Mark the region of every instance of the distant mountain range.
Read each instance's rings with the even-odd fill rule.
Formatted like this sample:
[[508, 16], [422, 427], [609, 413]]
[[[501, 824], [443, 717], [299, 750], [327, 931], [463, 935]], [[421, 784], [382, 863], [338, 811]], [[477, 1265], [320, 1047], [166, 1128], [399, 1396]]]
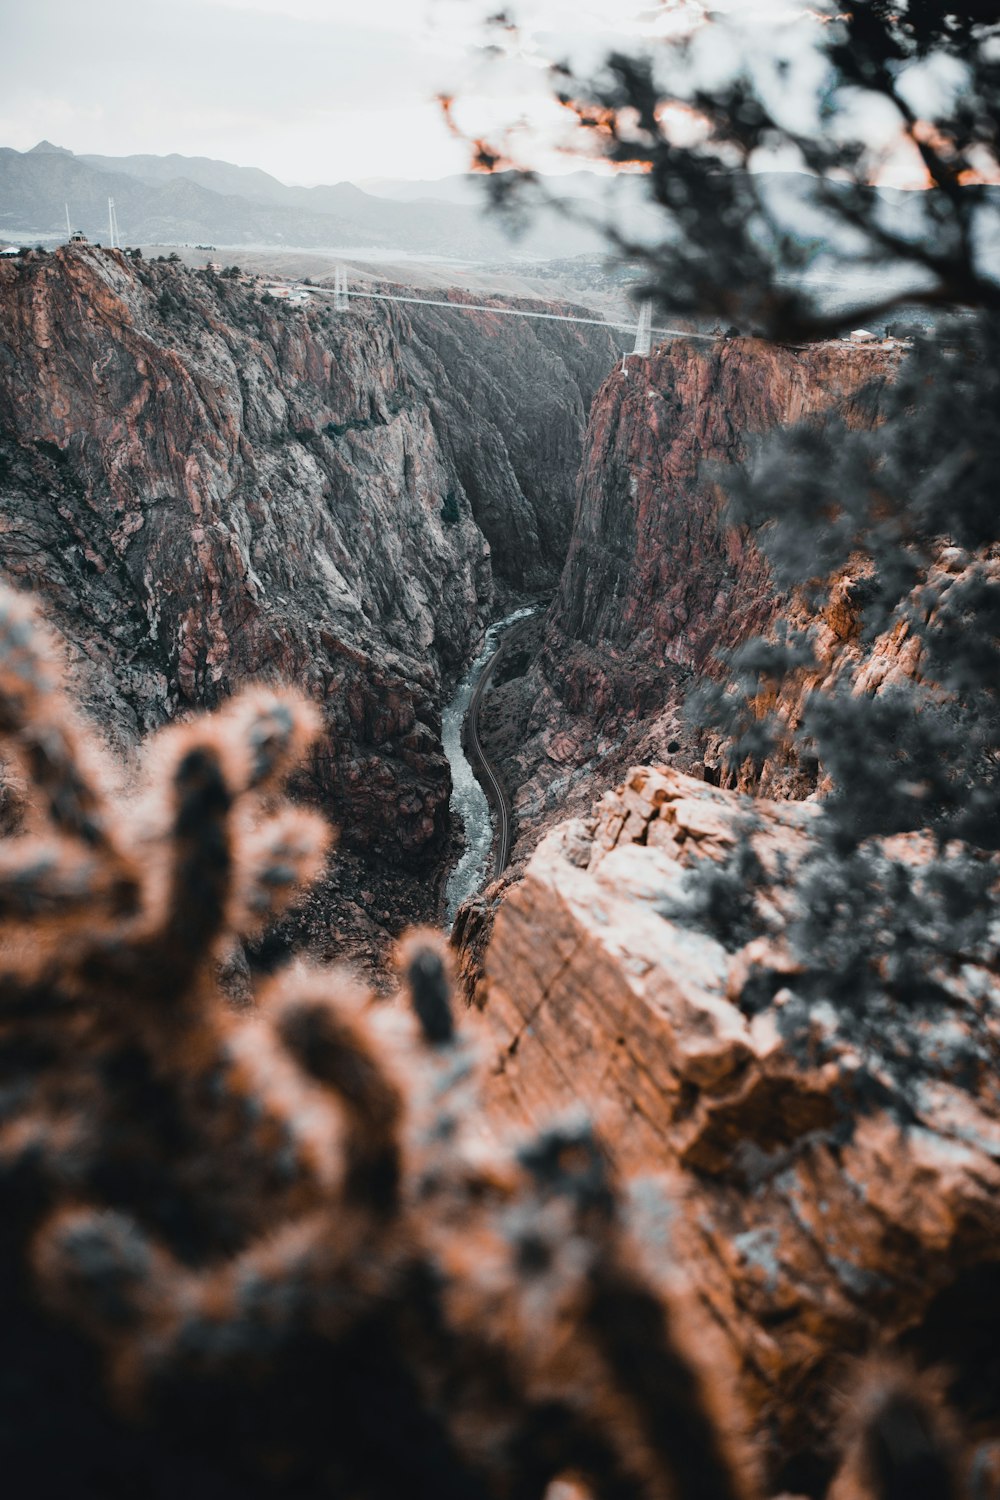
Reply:
[[[361, 179], [357, 185], [371, 195], [403, 202], [434, 201], [468, 205], [481, 203], [483, 198], [483, 177], [469, 173], [452, 175], [437, 179], [399, 179], [381, 178]], [[641, 197], [641, 178], [626, 175], [612, 176], [584, 169], [545, 178], [547, 188], [561, 199], [569, 202], [598, 204], [610, 201], [616, 203], [623, 197], [635, 202]]]
[[496, 218], [486, 214], [482, 182], [474, 177], [445, 179], [439, 196], [416, 192], [408, 202], [389, 190], [378, 196], [348, 182], [310, 188], [286, 185], [263, 171], [201, 157], [135, 155], [124, 157], [79, 155], [44, 140], [26, 153], [0, 147], [0, 240], [64, 233], [67, 204], [73, 225], [95, 240], [108, 238], [108, 197], [112, 195], [125, 244], [199, 244], [327, 249], [367, 247], [389, 251], [478, 259], [543, 258], [601, 251], [604, 242], [594, 232], [572, 226], [553, 213], [537, 215], [524, 236], [512, 242]]
[[[199, 245], [383, 252], [396, 256], [425, 255], [471, 261], [549, 260], [601, 254], [608, 248], [600, 232], [554, 208], [535, 210], [525, 231], [513, 240], [497, 217], [487, 212], [483, 179], [470, 174], [429, 181], [371, 180], [362, 187], [349, 182], [313, 187], [289, 186], [263, 171], [203, 157], [136, 155], [121, 157], [83, 155], [45, 141], [24, 153], [0, 147], [0, 241], [64, 236], [67, 204], [73, 225], [97, 241], [108, 238], [108, 198], [113, 195], [123, 243], [141, 245]], [[816, 247], [809, 276], [871, 284], [882, 276], [880, 267], [856, 258], [864, 247], [858, 236], [812, 204], [814, 180], [797, 173], [764, 173], [755, 181], [785, 232]], [[658, 241], [664, 232], [664, 219], [648, 198], [645, 179], [633, 175], [605, 176], [585, 170], [547, 179], [548, 190], [572, 208], [611, 220], [622, 233], [636, 240]], [[879, 217], [893, 231], [919, 239], [934, 215], [931, 194], [871, 189]], [[976, 236], [983, 265], [1000, 276], [1000, 189], [994, 189], [982, 206]]]

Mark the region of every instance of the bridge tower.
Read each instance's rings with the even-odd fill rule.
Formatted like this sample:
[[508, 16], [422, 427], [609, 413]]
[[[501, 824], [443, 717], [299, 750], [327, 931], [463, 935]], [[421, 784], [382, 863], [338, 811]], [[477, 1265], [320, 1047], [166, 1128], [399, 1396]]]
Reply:
[[644, 300], [640, 305], [633, 350], [623, 354], [621, 369], [623, 374], [627, 372], [627, 360], [634, 355], [645, 357], [651, 353], [652, 322], [652, 301]]
[[651, 300], [644, 300], [640, 305], [634, 348], [632, 353], [636, 355], [647, 356], [651, 353], [652, 305]]
[[111, 248], [121, 248], [121, 242], [114, 199], [113, 197], [109, 197], [108, 201], [109, 219], [110, 243]]
[[349, 307], [348, 287], [346, 266], [337, 265], [335, 272], [334, 297], [334, 310], [340, 312], [347, 311]]

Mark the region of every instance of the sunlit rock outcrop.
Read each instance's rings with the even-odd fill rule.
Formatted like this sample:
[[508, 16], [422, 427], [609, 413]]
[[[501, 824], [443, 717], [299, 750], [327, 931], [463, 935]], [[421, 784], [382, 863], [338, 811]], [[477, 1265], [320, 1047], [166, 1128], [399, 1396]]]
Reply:
[[[677, 1208], [671, 1224], [672, 1252], [695, 1300], [711, 1313], [740, 1369], [739, 1383], [774, 1471], [791, 1488], [810, 1488], [829, 1459], [839, 1400], [852, 1379], [844, 1357], [890, 1347], [949, 1366], [953, 1397], [973, 1424], [995, 1410], [1000, 1260], [1000, 1103], [995, 1064], [1000, 971], [979, 966], [952, 977], [949, 1006], [936, 1017], [896, 1012], [881, 1031], [822, 1005], [804, 1017], [795, 997], [796, 965], [779, 934], [792, 883], [772, 891], [771, 928], [778, 936], [739, 947], [692, 913], [688, 873], [733, 851], [748, 800], [667, 768], [637, 768], [585, 818], [568, 821], [545, 837], [499, 910], [477, 998], [493, 1058], [492, 1106], [496, 1120], [532, 1125], [563, 1109], [586, 1107], [614, 1159], [632, 1171], [667, 1172]], [[807, 848], [818, 804], [757, 800], [755, 846], [765, 865], [792, 870]], [[911, 1057], [907, 1088], [888, 1087], [890, 1058]]]

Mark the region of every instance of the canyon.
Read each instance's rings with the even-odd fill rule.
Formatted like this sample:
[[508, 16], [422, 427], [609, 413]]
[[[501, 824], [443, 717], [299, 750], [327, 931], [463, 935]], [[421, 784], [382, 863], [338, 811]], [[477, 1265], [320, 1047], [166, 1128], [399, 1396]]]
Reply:
[[[767, 938], [715, 931], [690, 897], [692, 874], [726, 868], [753, 799], [760, 862], [792, 878], [816, 839], [821, 788], [795, 765], [769, 765], [760, 784], [728, 785], [717, 743], [682, 712], [689, 686], [720, 671], [719, 654], [803, 607], [780, 596], [752, 529], [725, 522], [724, 468], [752, 460], [758, 436], [833, 411], [851, 428], [873, 428], [904, 351], [893, 342], [788, 348], [736, 336], [701, 345], [680, 339], [625, 361], [610, 331], [472, 312], [358, 303], [345, 315], [318, 301], [282, 306], [248, 279], [82, 247], [0, 263], [0, 559], [6, 579], [38, 598], [59, 635], [73, 697], [120, 759], [127, 791], [139, 744], [152, 730], [224, 701], [245, 681], [294, 681], [322, 709], [323, 732], [292, 794], [319, 805], [340, 828], [341, 846], [296, 914], [248, 955], [265, 971], [292, 949], [351, 962], [389, 990], [389, 948], [407, 923], [440, 921], [443, 880], [460, 847], [447, 813], [451, 779], [442, 745], [442, 708], [496, 620], [522, 622], [484, 700], [481, 737], [513, 803], [516, 838], [510, 869], [459, 909], [452, 938], [482, 1085], [482, 1139], [508, 1141], [585, 1108], [675, 1300], [708, 1330], [702, 1360], [734, 1400], [770, 1493], [822, 1494], [835, 1468], [837, 1395], [852, 1383], [850, 1358], [880, 1348], [950, 1367], [951, 1400], [994, 1457], [995, 1325], [1000, 1188], [1000, 1113], [995, 1080], [997, 965], [978, 956], [947, 976], [945, 1006], [934, 1018], [897, 1016], [859, 1042], [849, 1017], [822, 1006], [795, 1032], [797, 973], [781, 882], [764, 915]], [[917, 669], [907, 634], [861, 643], [847, 577], [816, 626], [821, 676], [847, 665], [867, 692]], [[902, 1112], [891, 1088], [900, 1039], [920, 1061]], [[371, 1007], [391, 1027], [393, 1005]]]
[[784, 603], [748, 528], [734, 528], [725, 521], [721, 481], [726, 467], [748, 460], [755, 438], [832, 409], [850, 426], [873, 426], [881, 395], [900, 359], [899, 346], [831, 343], [796, 349], [733, 338], [706, 347], [679, 340], [660, 346], [647, 361], [629, 360], [606, 381], [592, 410], [580, 475], [576, 517], [566, 563], [529, 672], [496, 698], [494, 718], [515, 724], [517, 805], [521, 830], [527, 834], [565, 800], [580, 776], [613, 779], [630, 759], [667, 760], [691, 771], [704, 766], [705, 747], [684, 723], [680, 711], [686, 689], [700, 676], [719, 671], [718, 655], [770, 627]]
[[38, 595], [65, 641], [75, 696], [125, 758], [147, 732], [197, 707], [212, 706], [247, 678], [295, 680], [322, 705], [327, 731], [309, 769], [304, 789], [325, 807], [342, 832], [337, 872], [301, 916], [313, 945], [375, 965], [404, 918], [435, 916], [439, 873], [450, 846], [448, 769], [439, 743], [442, 685], [455, 677], [502, 599], [517, 591], [553, 588], [568, 542], [586, 413], [618, 350], [601, 329], [373, 303], [339, 316], [322, 303], [300, 310], [264, 298], [254, 283], [76, 246], [0, 264], [0, 519], [5, 577]]
[[[746, 1434], [772, 1493], [824, 1494], [834, 1479], [845, 1412], [871, 1351], [933, 1369], [985, 1472], [996, 1472], [996, 1239], [1000, 1228], [1000, 1098], [996, 1085], [996, 1016], [1000, 979], [995, 938], [956, 968], [926, 1010], [906, 990], [883, 1011], [804, 1001], [800, 985], [809, 960], [788, 938], [796, 919], [795, 872], [812, 854], [822, 812], [822, 768], [772, 756], [755, 779], [726, 770], [719, 741], [684, 714], [685, 691], [724, 669], [719, 654], [788, 620], [813, 631], [816, 668], [787, 682], [773, 706], [794, 723], [809, 692], [845, 679], [872, 698], [921, 673], [921, 650], [902, 617], [886, 635], [863, 635], [855, 571], [836, 577], [820, 611], [778, 591], [751, 529], [727, 526], [722, 502], [727, 466], [753, 461], [756, 438], [777, 427], [833, 413], [849, 428], [874, 428], [904, 352], [896, 344], [824, 344], [795, 350], [734, 338], [705, 351], [679, 341], [612, 373], [591, 409], [571, 544], [555, 599], [530, 648], [503, 670], [485, 719], [484, 743], [508, 770], [519, 836], [511, 869], [458, 914], [460, 967], [482, 1045], [491, 1125], [500, 1139], [585, 1113], [633, 1190], [637, 1213], [717, 1390], [727, 1391], [733, 1429]], [[940, 545], [929, 582], [1000, 578], [1000, 560]], [[881, 852], [912, 870], [931, 857], [930, 840], [912, 833]], [[762, 895], [740, 859], [750, 837], [753, 860], [777, 879]]]
[[[665, 764], [713, 782], [725, 781], [718, 739], [691, 722], [683, 709], [688, 692], [700, 679], [724, 673], [723, 652], [768, 629], [788, 610], [749, 528], [729, 525], [724, 505], [725, 470], [750, 460], [757, 441], [772, 430], [834, 411], [849, 427], [870, 428], [904, 350], [894, 340], [869, 345], [835, 341], [797, 349], [735, 337], [706, 345], [678, 339], [658, 347], [646, 361], [630, 357], [605, 381], [592, 407], [578, 483], [573, 534], [552, 606], [538, 623], [530, 648], [499, 674], [482, 717], [483, 745], [512, 790], [516, 840], [509, 875], [470, 903], [459, 918], [467, 984], [474, 988], [490, 925], [510, 882], [517, 880], [539, 839], [568, 815], [588, 814], [596, 791], [614, 783], [633, 764]], [[802, 797], [814, 788], [805, 778], [773, 766], [765, 777], [764, 790]], [[824, 631], [827, 665], [855, 632], [842, 607], [839, 622], [808, 621]]]

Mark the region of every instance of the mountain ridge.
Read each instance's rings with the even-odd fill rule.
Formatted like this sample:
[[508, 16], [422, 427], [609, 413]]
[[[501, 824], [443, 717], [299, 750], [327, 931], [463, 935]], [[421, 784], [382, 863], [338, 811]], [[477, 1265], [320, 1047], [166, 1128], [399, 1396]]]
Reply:
[[[514, 245], [500, 222], [473, 204], [420, 201], [407, 204], [372, 195], [350, 182], [306, 188], [286, 185], [262, 171], [208, 158], [139, 156], [117, 157], [78, 155], [44, 140], [24, 153], [0, 146], [0, 235], [61, 236], [68, 204], [73, 225], [97, 240], [107, 233], [107, 198], [113, 195], [124, 241], [130, 244], [208, 244], [333, 249], [347, 246], [486, 260], [508, 260], [516, 255], [543, 258], [566, 253], [566, 225], [551, 216], [539, 220]], [[595, 251], [606, 247], [596, 232], [575, 232], [574, 247]]]

